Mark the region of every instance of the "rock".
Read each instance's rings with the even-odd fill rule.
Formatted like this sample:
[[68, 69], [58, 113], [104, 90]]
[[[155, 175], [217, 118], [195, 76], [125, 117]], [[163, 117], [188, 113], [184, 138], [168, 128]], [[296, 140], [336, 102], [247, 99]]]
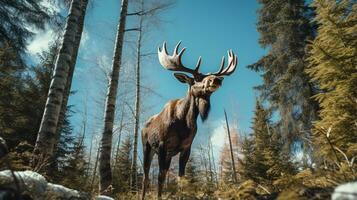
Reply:
[[[90, 195], [79, 192], [75, 190], [69, 189], [63, 186], [49, 183], [46, 180], [43, 176], [35, 172], [31, 171], [21, 171], [19, 172], [15, 172], [15, 176], [17, 177], [19, 183], [20, 189], [20, 193], [25, 193], [32, 197], [31, 198], [40, 200], [45, 199], [90, 199]], [[16, 186], [14, 182], [13, 177], [10, 170], [0, 171], [0, 188], [6, 188], [10, 190], [17, 190]]]
[[337, 186], [339, 187], [336, 187], [332, 195], [331, 199], [334, 200], [357, 200], [357, 182], [349, 182], [351, 183], [347, 183]]
[[115, 200], [112, 198], [107, 196], [101, 195], [99, 196], [98, 196], [94, 199], [97, 200]]

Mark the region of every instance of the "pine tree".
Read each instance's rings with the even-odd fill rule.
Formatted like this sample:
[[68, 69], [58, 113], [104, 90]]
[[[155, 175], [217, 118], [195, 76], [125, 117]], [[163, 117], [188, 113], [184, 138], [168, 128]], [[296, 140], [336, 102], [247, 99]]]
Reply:
[[315, 147], [316, 156], [330, 163], [338, 162], [339, 160], [345, 160], [341, 152], [337, 152], [336, 147], [346, 154], [349, 159], [357, 154], [357, 108], [356, 104], [357, 100], [357, 70], [356, 66], [357, 60], [357, 39], [356, 35], [357, 29], [357, 4], [347, 0], [338, 1], [330, 0], [315, 0], [312, 5], [316, 8], [316, 15], [315, 20], [318, 25], [317, 37], [312, 42], [310, 48], [309, 67], [306, 71], [310, 76], [312, 80], [318, 84], [322, 91], [313, 97], [320, 103], [321, 109], [319, 113], [320, 118], [314, 125], [314, 131], [313, 140]]
[[74, 139], [76, 140], [69, 150], [69, 152], [66, 156], [66, 166], [63, 166], [61, 170], [62, 179], [60, 182], [64, 185], [70, 188], [75, 188], [84, 191], [88, 191], [89, 187], [88, 189], [87, 179], [89, 175], [87, 173], [88, 164], [86, 160], [85, 154], [84, 137], [80, 136]]
[[242, 177], [241, 181], [253, 180], [256, 183], [270, 187], [277, 181], [279, 187], [281, 187], [279, 179], [284, 178], [288, 175], [294, 175], [295, 170], [289, 158], [289, 156], [283, 149], [284, 143], [277, 131], [272, 127], [270, 119], [270, 112], [266, 109], [263, 106], [259, 101], [256, 101], [255, 114], [252, 128], [253, 132], [251, 136], [244, 138], [242, 145], [243, 159], [240, 160], [241, 164], [240, 170], [240, 174]]
[[6, 43], [10, 45], [17, 54], [23, 53], [26, 48], [27, 41], [34, 33], [27, 27], [31, 27], [39, 29], [43, 29], [45, 24], [50, 18], [51, 14], [39, 1], [27, 0], [7, 1], [1, 0], [0, 3], [0, 46], [2, 46]]
[[132, 141], [129, 135], [128, 134], [120, 146], [119, 153], [116, 155], [115, 160], [115, 165], [113, 168], [113, 181], [114, 193], [121, 193], [130, 191], [130, 172], [132, 160], [131, 151], [132, 153]]
[[22, 135], [17, 133], [23, 133], [22, 128], [26, 122], [25, 121], [22, 116], [21, 110], [17, 109], [21, 103], [20, 99], [23, 97], [21, 96], [23, 85], [24, 87], [23, 74], [25, 67], [22, 63], [16, 51], [10, 44], [6, 43], [1, 47], [0, 52], [0, 92], [0, 129], [1, 131], [0, 136], [5, 139], [10, 150], [10, 151], [18, 145], [19, 139]]
[[47, 52], [43, 52], [39, 55], [40, 61], [38, 65], [31, 67], [24, 66], [17, 55], [15, 50], [11, 50], [10, 46], [5, 46], [2, 54], [0, 60], [2, 60], [0, 72], [3, 80], [0, 84], [1, 89], [0, 102], [0, 113], [4, 113], [0, 115], [0, 128], [2, 131], [1, 135], [7, 140], [10, 148], [12, 160], [16, 169], [20, 170], [29, 168], [30, 161], [29, 157], [35, 144], [35, 140], [45, 104], [53, 68], [57, 53], [58, 45], [57, 43], [53, 43]]
[[311, 127], [311, 123], [316, 117], [318, 106], [311, 98], [315, 92], [314, 86], [310, 83], [308, 78], [304, 71], [307, 66], [305, 59], [305, 54], [306, 40], [312, 38], [312, 31], [307, 14], [307, 8], [302, 0], [291, 1], [279, 0], [272, 1], [268, 0], [260, 0], [261, 7], [259, 11], [258, 31], [260, 32], [260, 43], [262, 47], [269, 48], [269, 53], [254, 64], [250, 65], [249, 68], [263, 73], [263, 84], [255, 88], [261, 92], [261, 96], [264, 101], [267, 101], [273, 111], [278, 111], [280, 117], [278, 127], [285, 141], [285, 151], [290, 152], [293, 143], [299, 140], [300, 133], [308, 133]]
[[254, 154], [254, 142], [251, 137], [247, 136], [243, 138], [242, 143], [242, 150], [243, 158], [241, 159], [239, 159], [240, 164], [239, 173], [241, 178], [240, 179], [241, 183], [242, 182], [249, 180], [253, 180], [255, 177], [255, 170], [254, 168], [255, 162], [253, 154]]
[[267, 144], [270, 140], [268, 127], [270, 123], [270, 113], [266, 110], [263, 107], [259, 101], [258, 99], [256, 102], [255, 113], [252, 130], [253, 130], [254, 152], [253, 151], [254, 161], [254, 166], [255, 174], [256, 174], [253, 180], [257, 182], [263, 182], [267, 180], [266, 171], [268, 170], [268, 166], [266, 164], [266, 160], [264, 155], [267, 151]]

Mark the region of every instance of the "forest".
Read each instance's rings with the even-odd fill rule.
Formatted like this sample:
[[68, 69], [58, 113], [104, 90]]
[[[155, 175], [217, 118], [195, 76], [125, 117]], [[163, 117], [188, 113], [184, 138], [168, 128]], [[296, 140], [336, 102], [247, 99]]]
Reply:
[[[205, 199], [264, 200], [357, 199], [357, 4], [355, 0], [258, 0], [254, 1], [123, 0], [98, 1], [92, 0], [0, 0], [0, 199], [145, 199], [172, 199]], [[184, 139], [169, 140], [160, 133], [168, 125], [167, 134], [190, 130], [193, 135], [187, 148]], [[211, 33], [189, 34], [207, 27], [214, 28], [221, 32], [214, 38]], [[182, 147], [178, 156], [169, 155], [168, 145]], [[220, 49], [229, 50], [220, 68], [213, 65], [225, 52]], [[187, 64], [187, 69], [183, 64], [196, 62], [199, 53], [203, 52], [195, 68]], [[183, 27], [182, 18], [193, 24], [185, 24], [188, 30], [172, 30]], [[343, 184], [350, 184], [350, 190], [336, 190]], [[248, 37], [256, 43], [246, 44], [240, 37]], [[48, 186], [37, 186], [34, 182], [44, 180]], [[186, 49], [173, 46], [181, 40]], [[202, 71], [219, 71], [215, 73], [200, 74], [198, 68]], [[180, 123], [180, 115], [185, 122], [176, 127], [174, 123]], [[161, 157], [170, 157], [167, 165]], [[205, 90], [195, 93], [200, 86]], [[151, 152], [156, 152], [151, 163]], [[233, 42], [230, 37], [239, 37]], [[205, 88], [209, 81], [212, 87]], [[219, 41], [227, 41], [220, 46]], [[66, 194], [56, 196], [61, 191]], [[47, 189], [55, 185], [56, 189]]]

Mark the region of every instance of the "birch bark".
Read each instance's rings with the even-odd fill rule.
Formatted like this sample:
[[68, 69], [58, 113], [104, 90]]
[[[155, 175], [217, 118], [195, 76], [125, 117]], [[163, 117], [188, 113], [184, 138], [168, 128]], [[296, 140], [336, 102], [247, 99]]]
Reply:
[[99, 162], [100, 188], [101, 194], [110, 194], [111, 192], [112, 177], [111, 162], [110, 164], [111, 156], [112, 144], [113, 128], [115, 113], [115, 107], [118, 85], [119, 73], [121, 65], [122, 52], [126, 18], [128, 6], [128, 0], [122, 0], [121, 10], [120, 14], [120, 18], [118, 26], [114, 51], [112, 70], [107, 93], [105, 110], [104, 117], [104, 128], [102, 136], [101, 143]]

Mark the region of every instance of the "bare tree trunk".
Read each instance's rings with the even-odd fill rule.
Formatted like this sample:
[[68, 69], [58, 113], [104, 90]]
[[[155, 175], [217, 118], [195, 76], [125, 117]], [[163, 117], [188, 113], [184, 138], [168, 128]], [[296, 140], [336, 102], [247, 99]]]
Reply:
[[[72, 81], [75, 67], [78, 54], [78, 51], [74, 51], [72, 57], [73, 58], [69, 64], [68, 78], [67, 79], [65, 90], [63, 97], [63, 99], [60, 113], [57, 126], [56, 134], [58, 137], [58, 141], [60, 137], [60, 133], [63, 123], [64, 123], [64, 119], [67, 108], [68, 101], [70, 94]], [[85, 15], [87, 6], [88, 4], [88, 0], [81, 0], [82, 2], [82, 7], [80, 16], [78, 20], [78, 24], [79, 26], [76, 34], [75, 45], [79, 48], [84, 26]]]
[[71, 67], [71, 63], [75, 60], [74, 56], [77, 55], [79, 47], [80, 41], [77, 41], [77, 34], [80, 29], [81, 24], [79, 23], [83, 8], [81, 0], [72, 0], [69, 15], [67, 20], [62, 43], [56, 62], [53, 76], [51, 82], [49, 91], [44, 111], [37, 138], [32, 162], [32, 166], [36, 168], [44, 162], [49, 162], [53, 154], [56, 144], [58, 136], [56, 135], [58, 122], [63, 102], [63, 98], [65, 95], [66, 84], [69, 79], [68, 75]]
[[107, 94], [104, 118], [104, 128], [101, 141], [100, 154], [99, 162], [100, 184], [100, 189], [101, 193], [106, 194], [111, 194], [110, 187], [112, 183], [112, 173], [110, 159], [111, 161], [111, 152], [112, 144], [113, 128], [115, 113], [115, 108], [119, 77], [119, 70], [120, 72], [122, 53], [126, 19], [128, 4], [128, 0], [122, 0], [120, 16], [116, 38], [113, 60], [111, 77], [110, 80]]
[[[137, 190], [137, 170], [138, 140], [138, 135], [140, 119], [140, 69], [141, 53], [142, 33], [143, 19], [143, 15], [140, 15], [140, 19], [139, 23], [137, 45], [137, 53], [136, 74], [136, 92], [135, 111], [134, 137], [133, 156], [131, 168], [132, 175], [131, 186]], [[141, 10], [143, 10], [143, 0], [141, 2]]]
[[115, 167], [117, 163], [116, 164], [117, 159], [116, 159], [119, 154], [121, 139], [121, 135], [124, 124], [123, 125], [124, 117], [124, 110], [122, 110], [121, 116], [119, 129], [118, 134], [118, 140], [116, 148], [115, 155], [112, 157], [116, 158], [112, 160], [114, 160], [113, 166]]
[[227, 117], [226, 111], [224, 110], [226, 125], [228, 136], [230, 148], [230, 151], [232, 163], [233, 177], [234, 183], [237, 183], [237, 179], [235, 165], [233, 152], [232, 147], [231, 137], [230, 134], [230, 130]]

